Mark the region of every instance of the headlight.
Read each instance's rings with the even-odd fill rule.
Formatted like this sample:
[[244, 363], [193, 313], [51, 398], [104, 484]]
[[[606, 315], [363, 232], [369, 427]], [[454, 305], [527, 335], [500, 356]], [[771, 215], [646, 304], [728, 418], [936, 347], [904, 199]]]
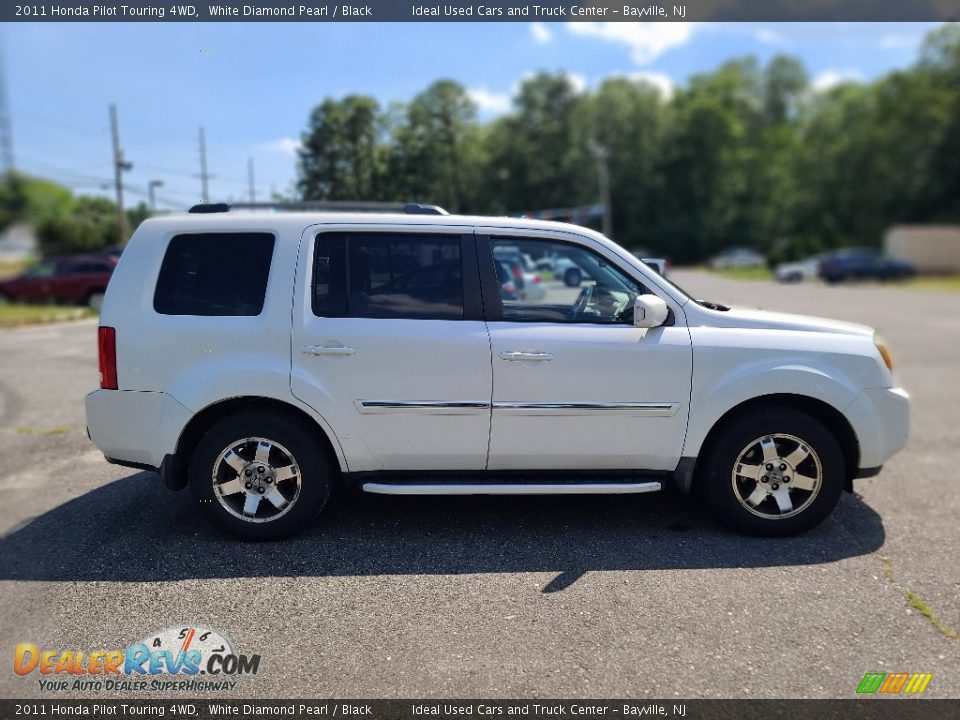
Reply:
[[874, 339], [874, 343], [886, 366], [892, 373], [893, 370], [893, 362], [889, 351], [883, 339], [879, 336], [875, 334]]

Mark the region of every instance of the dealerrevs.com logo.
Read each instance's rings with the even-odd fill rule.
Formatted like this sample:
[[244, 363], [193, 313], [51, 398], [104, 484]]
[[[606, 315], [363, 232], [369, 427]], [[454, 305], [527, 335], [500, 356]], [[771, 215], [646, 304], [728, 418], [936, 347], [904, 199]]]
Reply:
[[891, 673], [872, 672], [865, 674], [856, 690], [857, 694], [878, 694], [882, 695], [919, 694], [924, 692], [932, 679], [933, 673], [909, 673], [905, 672]]
[[96, 649], [86, 650], [42, 648], [35, 643], [19, 643], [14, 650], [14, 672], [23, 677], [35, 676], [42, 692], [82, 691], [114, 691], [127, 692], [150, 691], [232, 691], [241, 676], [255, 675], [259, 672], [260, 654], [239, 654], [229, 639], [219, 631], [196, 625], [170, 627], [152, 634], [124, 649]]

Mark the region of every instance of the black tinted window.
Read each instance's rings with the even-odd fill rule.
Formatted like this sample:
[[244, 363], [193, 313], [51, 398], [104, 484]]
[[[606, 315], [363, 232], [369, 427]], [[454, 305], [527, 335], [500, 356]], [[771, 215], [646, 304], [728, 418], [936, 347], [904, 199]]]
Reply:
[[461, 244], [460, 237], [364, 234], [323, 234], [317, 237], [314, 267], [314, 285], [313, 308], [316, 315], [332, 317], [343, 316], [378, 318], [460, 319], [464, 316], [463, 303]]
[[171, 240], [161, 267], [154, 298], [154, 307], [157, 313], [171, 315], [234, 316], [257, 316], [262, 311], [275, 240], [273, 234], [261, 233], [180, 234]]

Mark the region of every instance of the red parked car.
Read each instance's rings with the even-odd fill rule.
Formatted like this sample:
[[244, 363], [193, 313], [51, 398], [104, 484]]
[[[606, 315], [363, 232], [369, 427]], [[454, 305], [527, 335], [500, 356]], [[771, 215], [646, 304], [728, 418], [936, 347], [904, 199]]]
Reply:
[[50, 302], [84, 304], [99, 310], [108, 283], [118, 259], [108, 255], [84, 255], [46, 259], [38, 263], [19, 276], [0, 281], [0, 301], [33, 302]]

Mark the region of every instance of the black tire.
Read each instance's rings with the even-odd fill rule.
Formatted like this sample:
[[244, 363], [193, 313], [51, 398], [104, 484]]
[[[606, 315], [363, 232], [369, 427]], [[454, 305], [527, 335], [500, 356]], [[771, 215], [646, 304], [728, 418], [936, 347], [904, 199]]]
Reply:
[[[277, 540], [301, 531], [323, 510], [330, 496], [336, 466], [314, 431], [299, 420], [276, 412], [244, 411], [220, 420], [199, 441], [189, 464], [189, 482], [192, 495], [202, 515], [212, 524], [223, 531], [243, 540]], [[231, 513], [224, 504], [242, 504], [248, 493], [244, 490], [222, 502], [219, 492], [214, 489], [214, 475], [221, 453], [248, 438], [261, 438], [275, 444], [270, 457], [279, 465], [290, 464], [296, 468], [294, 480], [299, 483], [299, 493], [291, 492], [291, 485], [284, 485], [284, 494], [294, 498], [290, 507], [272, 520], [266, 518], [280, 511], [268, 503], [254, 510], [254, 517], [261, 516], [259, 521], [246, 520]], [[232, 471], [220, 463], [221, 482], [232, 477], [221, 475]], [[254, 457], [244, 448], [244, 460], [256, 465]], [[294, 462], [286, 463], [286, 457], [286, 450]], [[237, 478], [242, 480], [240, 471], [234, 471]]]
[[[758, 409], [735, 418], [719, 430], [702, 456], [698, 481], [709, 506], [720, 521], [739, 532], [765, 536], [787, 536], [805, 532], [823, 521], [837, 504], [844, 485], [845, 467], [842, 452], [835, 438], [821, 422], [804, 412], [791, 408], [770, 407]], [[761, 517], [760, 512], [768, 516], [778, 514], [776, 498], [766, 498], [751, 512], [739, 498], [760, 487], [760, 483], [742, 478], [736, 480], [739, 491], [734, 488], [734, 470], [741, 467], [738, 462], [740, 455], [753, 441], [777, 435], [789, 435], [801, 440], [813, 453], [797, 467], [812, 468], [809, 464], [819, 460], [821, 477], [816, 493], [783, 486], [801, 510], [796, 514], [785, 517]], [[767, 492], [770, 487], [769, 481], [762, 489]], [[781, 443], [790, 448], [790, 440]]]
[[568, 268], [564, 273], [564, 277], [563, 277], [565, 285], [569, 287], [576, 287], [580, 285], [582, 281], [582, 273], [576, 268]]

